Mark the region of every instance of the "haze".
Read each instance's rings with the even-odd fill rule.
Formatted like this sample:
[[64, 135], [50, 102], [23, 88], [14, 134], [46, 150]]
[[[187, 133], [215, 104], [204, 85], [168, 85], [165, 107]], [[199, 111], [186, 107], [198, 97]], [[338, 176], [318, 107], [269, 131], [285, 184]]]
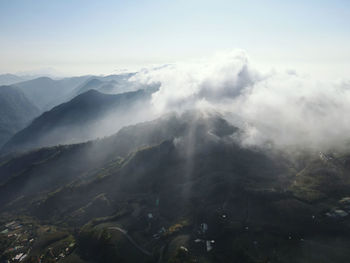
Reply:
[[261, 1], [256, 0], [240, 1], [196, 1], [159, 1], [155, 0], [145, 1], [86, 1], [2, 0], [0, 4], [0, 73], [39, 74], [59, 76], [91, 74], [109, 74], [129, 70], [133, 70], [152, 65], [166, 64], [210, 55], [218, 51], [236, 49], [244, 49], [261, 70], [286, 69], [314, 75], [320, 78], [344, 78], [348, 72], [350, 57], [350, 37], [348, 30], [350, 23], [350, 2], [345, 0], [323, 1], [279, 1], [275, 0]]
[[350, 263], [350, 33], [350, 1], [252, 0], [201, 0], [137, 0], [123, 1], [101, 0], [0, 0], [0, 262], [45, 263], [195, 263], [295, 263]]

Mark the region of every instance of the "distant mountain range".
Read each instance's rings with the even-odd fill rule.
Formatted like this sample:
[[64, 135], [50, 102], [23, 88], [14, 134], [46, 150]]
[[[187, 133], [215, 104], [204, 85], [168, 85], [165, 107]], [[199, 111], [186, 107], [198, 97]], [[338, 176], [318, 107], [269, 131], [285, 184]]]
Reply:
[[47, 77], [29, 78], [31, 77], [21, 77], [9, 74], [4, 75], [0, 75], [0, 86], [2, 82], [9, 85], [15, 83], [15, 86], [22, 90], [22, 91], [31, 102], [33, 104], [42, 111], [50, 110], [53, 107], [70, 100], [76, 96], [92, 89], [108, 94], [116, 94], [150, 88], [155, 88], [159, 85], [152, 85], [148, 87], [137, 82], [128, 81], [136, 73], [126, 73], [126, 74], [103, 76], [89, 76], [89, 75], [78, 77], [71, 77], [59, 79], [54, 79]]
[[40, 114], [39, 109], [28, 100], [22, 91], [18, 88], [11, 86], [0, 86], [0, 147], [12, 136], [18, 131], [22, 129], [32, 121], [36, 117]]
[[[43, 113], [39, 118], [23, 131], [18, 134], [7, 143], [3, 150], [15, 149], [20, 150], [21, 146], [25, 146], [22, 150], [62, 143], [73, 143], [95, 138], [113, 133], [124, 124], [130, 124], [130, 118], [121, 115], [124, 110], [134, 110], [137, 103], [146, 103], [151, 93], [158, 89], [158, 85], [150, 85], [146, 86], [129, 80], [135, 73], [101, 76], [86, 76], [66, 78], [56, 80], [46, 77], [41, 77], [16, 83], [3, 89], [1, 98], [4, 102], [2, 106], [2, 118], [0, 146], [10, 139], [15, 133], [29, 125], [33, 118]], [[15, 81], [24, 79], [14, 75], [7, 74], [7, 79]], [[9, 112], [13, 112], [17, 109], [17, 114], [14, 118]], [[111, 115], [111, 111], [117, 108], [119, 109]], [[120, 95], [129, 91], [130, 94]], [[29, 112], [19, 112], [25, 109]], [[35, 111], [27, 108], [31, 106]], [[12, 89], [11, 99], [9, 93]], [[17, 95], [19, 99], [13, 99]], [[112, 96], [118, 94], [121, 96]]]
[[21, 82], [35, 78], [34, 76], [20, 76], [12, 74], [0, 74], [0, 86], [3, 85], [9, 85], [14, 84], [20, 82]]
[[56, 80], [46, 77], [42, 77], [18, 83], [16, 83], [16, 87], [20, 88], [30, 101], [35, 105], [42, 111], [46, 111], [59, 104], [67, 100], [72, 98], [67, 95], [71, 92], [80, 84], [90, 77], [88, 76], [83, 76], [81, 77], [77, 77], [67, 78]]
[[71, 95], [73, 97], [80, 94], [92, 89], [99, 91], [106, 94], [118, 94], [126, 92], [135, 91], [141, 89], [154, 90], [158, 88], [160, 84], [144, 85], [139, 83], [135, 81], [130, 81], [130, 78], [136, 74], [134, 73], [126, 73], [124, 74], [116, 75], [112, 75], [101, 77], [93, 76], [80, 85], [75, 89]]
[[93, 76], [77, 87], [73, 92], [77, 95], [83, 93], [91, 89], [94, 89], [107, 94], [115, 94], [140, 89], [140, 85], [136, 83], [129, 82], [129, 78], [135, 74], [133, 73], [126, 73], [128, 74], [112, 75], [101, 77]]
[[106, 94], [101, 93], [95, 90], [91, 90], [79, 95], [70, 101], [59, 105], [44, 113], [33, 121], [30, 125], [16, 134], [3, 146], [2, 151], [5, 152], [17, 150], [26, 150], [46, 146], [80, 142], [106, 135], [110, 132], [116, 131], [118, 126], [120, 129], [123, 122], [123, 115], [127, 116], [138, 106], [146, 107], [149, 102], [151, 92], [142, 90], [114, 95]]

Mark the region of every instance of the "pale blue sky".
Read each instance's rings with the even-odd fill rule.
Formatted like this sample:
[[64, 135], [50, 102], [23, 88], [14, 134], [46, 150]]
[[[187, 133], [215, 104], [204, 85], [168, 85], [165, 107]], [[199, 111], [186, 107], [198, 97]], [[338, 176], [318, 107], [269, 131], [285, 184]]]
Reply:
[[326, 72], [345, 77], [350, 65], [350, 0], [247, 0], [243, 1], [227, 0], [208, 1], [204, 0], [140, 0], [116, 1], [66, 0], [0, 0], [0, 73], [37, 70], [44, 68], [53, 68], [65, 74], [110, 73], [119, 68], [134, 68], [151, 64], [171, 63], [180, 60], [209, 55], [217, 51], [235, 48], [245, 49], [253, 60], [263, 66], [309, 69], [321, 73]]

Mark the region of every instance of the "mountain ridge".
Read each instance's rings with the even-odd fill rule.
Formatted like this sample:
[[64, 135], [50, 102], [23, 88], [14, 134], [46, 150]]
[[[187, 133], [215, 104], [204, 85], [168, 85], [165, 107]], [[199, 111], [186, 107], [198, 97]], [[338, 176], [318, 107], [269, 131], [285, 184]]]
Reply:
[[33, 119], [38, 116], [40, 112], [38, 108], [29, 101], [23, 92], [19, 89], [15, 87], [11, 86], [0, 86], [0, 147], [18, 131], [24, 128]]
[[94, 90], [91, 90], [79, 95], [68, 102], [59, 105], [50, 110], [45, 112], [34, 120], [30, 125], [16, 134], [5, 144], [1, 150], [3, 152], [7, 152], [15, 150], [26, 150], [38, 147], [54, 145], [89, 140], [94, 138], [93, 134], [94, 129], [98, 129], [101, 119], [112, 114], [111, 118], [115, 118], [113, 115], [123, 114], [123, 111], [130, 110], [138, 105], [138, 103], [147, 103], [150, 98], [150, 93], [146, 92], [142, 90], [114, 95], [104, 94]]

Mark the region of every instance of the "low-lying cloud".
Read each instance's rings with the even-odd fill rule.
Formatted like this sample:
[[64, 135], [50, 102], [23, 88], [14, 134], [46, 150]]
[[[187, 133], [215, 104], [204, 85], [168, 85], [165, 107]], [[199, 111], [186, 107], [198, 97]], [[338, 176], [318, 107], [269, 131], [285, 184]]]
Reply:
[[208, 102], [214, 104], [237, 97], [245, 89], [261, 79], [260, 74], [249, 66], [247, 55], [242, 51], [234, 51], [226, 53], [221, 53], [209, 58], [191, 62], [168, 65], [152, 70], [143, 70], [131, 79], [137, 80], [145, 84], [160, 83], [160, 90], [153, 95], [153, 103], [157, 110], [161, 111], [168, 110], [182, 110], [195, 107], [202, 102]]
[[299, 76], [296, 71], [276, 72], [265, 74], [256, 69], [249, 61], [247, 54], [243, 51], [231, 51], [218, 54], [209, 58], [191, 62], [168, 65], [154, 69], [142, 70], [132, 78], [132, 81], [138, 81], [144, 84], [160, 83], [160, 89], [152, 96], [152, 104], [156, 112], [161, 113], [172, 111], [182, 111], [195, 108], [203, 110], [215, 110], [223, 114], [236, 125], [243, 129], [242, 143], [248, 145], [273, 145], [280, 148], [289, 147], [301, 147], [316, 150], [330, 150], [344, 145], [350, 140], [350, 122], [348, 116], [350, 109], [350, 82], [332, 82], [320, 81], [304, 76]]

